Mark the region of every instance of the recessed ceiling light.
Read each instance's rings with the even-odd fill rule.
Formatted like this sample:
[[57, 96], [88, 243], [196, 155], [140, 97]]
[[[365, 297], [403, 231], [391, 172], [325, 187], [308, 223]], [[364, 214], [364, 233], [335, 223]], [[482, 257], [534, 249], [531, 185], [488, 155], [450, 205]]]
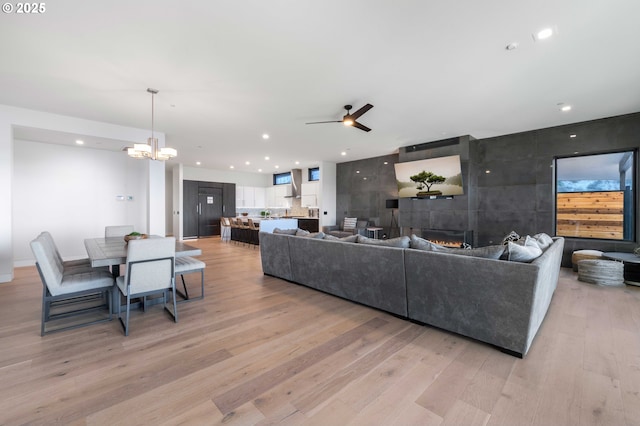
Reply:
[[490, 174], [492, 172], [489, 170], [485, 170], [486, 175], [487, 174]]
[[268, 161], [270, 158], [269, 156], [265, 156], [264, 159]]
[[201, 163], [202, 162], [198, 161], [197, 160], [196, 165], [201, 165]]
[[258, 169], [258, 172], [262, 172], [262, 169]]
[[251, 162], [247, 161], [246, 160], [245, 165], [250, 165], [250, 163]]
[[569, 111], [573, 108], [569, 105], [562, 105], [560, 109], [562, 110], [560, 111], [567, 112]]
[[79, 140], [79, 139], [74, 142], [79, 145], [83, 145], [84, 143], [84, 141], [83, 140]]
[[361, 172], [358, 170], [356, 170], [356, 173], [358, 174]]
[[275, 168], [278, 169], [279, 169], [279, 165], [275, 165]]
[[346, 152], [342, 151], [344, 152], [341, 152], [341, 154], [342, 156], [346, 156]]
[[578, 136], [575, 134], [570, 134], [569, 137], [571, 138], [575, 138]]
[[541, 30], [534, 34], [532, 34], [534, 41], [542, 40], [550, 38], [554, 33], [554, 32], [553, 28], [548, 27]]
[[363, 180], [367, 180], [367, 177], [363, 177]]
[[266, 140], [269, 139], [270, 135], [269, 137], [269, 134], [264, 133], [262, 136], [262, 138]]
[[234, 169], [234, 166], [232, 165], [231, 164], [230, 169]]
[[389, 163], [386, 161], [382, 164], [386, 165]]
[[299, 161], [295, 161], [295, 164], [298, 165], [301, 163]]

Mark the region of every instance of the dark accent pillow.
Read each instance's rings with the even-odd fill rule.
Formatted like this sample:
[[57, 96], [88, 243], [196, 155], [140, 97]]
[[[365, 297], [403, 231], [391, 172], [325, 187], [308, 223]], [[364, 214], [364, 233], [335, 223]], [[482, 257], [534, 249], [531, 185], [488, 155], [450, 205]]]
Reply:
[[344, 242], [355, 243], [357, 242], [357, 239], [358, 235], [356, 234], [357, 235], [352, 235], [345, 237], [339, 238], [340, 240]]
[[406, 236], [390, 239], [384, 240], [369, 238], [361, 235], [357, 235], [357, 242], [363, 244], [376, 245], [381, 246], [392, 247], [405, 248], [409, 248], [410, 244], [410, 238]]
[[275, 228], [273, 231], [274, 235], [275, 234], [296, 235], [297, 231], [297, 229], [285, 229]]
[[507, 243], [511, 241], [512, 242], [518, 241], [521, 238], [519, 234], [518, 235], [515, 231], [511, 231], [510, 233], [503, 238], [502, 243], [503, 245], [507, 245]]

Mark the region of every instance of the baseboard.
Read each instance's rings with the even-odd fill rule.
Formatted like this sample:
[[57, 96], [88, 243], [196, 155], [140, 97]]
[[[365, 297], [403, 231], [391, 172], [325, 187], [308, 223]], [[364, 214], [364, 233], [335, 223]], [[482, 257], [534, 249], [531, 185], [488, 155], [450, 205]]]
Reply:
[[13, 274], [1, 274], [0, 277], [0, 283], [7, 283], [12, 281], [13, 279]]

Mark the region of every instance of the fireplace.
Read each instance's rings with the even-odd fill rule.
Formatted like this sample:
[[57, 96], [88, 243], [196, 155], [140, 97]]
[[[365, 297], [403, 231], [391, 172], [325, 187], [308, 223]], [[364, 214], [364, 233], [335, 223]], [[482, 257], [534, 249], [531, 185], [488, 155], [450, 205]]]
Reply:
[[421, 229], [421, 237], [437, 244], [448, 247], [465, 247], [466, 245], [471, 246], [473, 245], [473, 231], [469, 230], [450, 230], [428, 229]]

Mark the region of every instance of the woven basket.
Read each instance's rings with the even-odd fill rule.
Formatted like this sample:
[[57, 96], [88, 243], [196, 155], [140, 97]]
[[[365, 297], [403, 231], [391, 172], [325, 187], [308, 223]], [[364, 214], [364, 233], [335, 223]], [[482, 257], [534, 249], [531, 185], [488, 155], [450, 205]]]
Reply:
[[617, 286], [624, 285], [624, 280], [623, 275], [624, 267], [622, 262], [607, 260], [587, 259], [578, 261], [578, 280], [589, 283], [606, 286]]
[[602, 259], [603, 251], [593, 250], [579, 250], [572, 253], [572, 264], [574, 272], [578, 272], [578, 263], [580, 260], [593, 259]]

